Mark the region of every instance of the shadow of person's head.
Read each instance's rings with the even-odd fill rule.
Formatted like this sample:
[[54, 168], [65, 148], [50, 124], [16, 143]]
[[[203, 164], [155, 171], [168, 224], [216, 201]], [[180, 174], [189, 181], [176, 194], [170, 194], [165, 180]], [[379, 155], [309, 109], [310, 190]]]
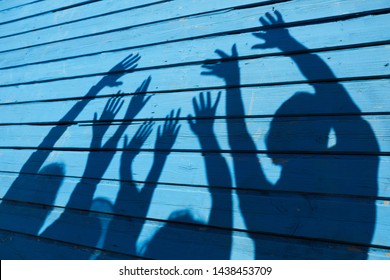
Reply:
[[167, 223], [158, 230], [149, 244], [146, 245], [145, 256], [158, 259], [203, 259], [207, 258], [207, 253], [203, 251], [199, 243], [203, 237], [198, 231], [193, 231], [186, 224], [197, 225], [196, 228], [202, 227], [203, 223], [194, 216], [192, 212], [186, 209], [187, 210], [182, 210], [174, 211], [169, 217]]
[[33, 181], [27, 182], [34, 187], [32, 194], [34, 197], [34, 202], [41, 203], [47, 205], [53, 205], [54, 201], [63, 182], [65, 174], [65, 165], [61, 163], [51, 163], [41, 168], [38, 173], [35, 177]]
[[268, 155], [276, 165], [283, 165], [283, 161], [278, 161], [276, 158], [275, 153], [282, 151], [291, 151], [295, 152], [310, 151], [319, 151], [327, 149], [329, 132], [331, 127], [330, 122], [322, 121], [313, 121], [313, 116], [309, 118], [307, 116], [314, 113], [321, 104], [318, 104], [318, 100], [315, 95], [305, 92], [298, 92], [283, 103], [276, 112], [274, 117], [271, 122], [269, 130], [266, 137], [266, 143]]

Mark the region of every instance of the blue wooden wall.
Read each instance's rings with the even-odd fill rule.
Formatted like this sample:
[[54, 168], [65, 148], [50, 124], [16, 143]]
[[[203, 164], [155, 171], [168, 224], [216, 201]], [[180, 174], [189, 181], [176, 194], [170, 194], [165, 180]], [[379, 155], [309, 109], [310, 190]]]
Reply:
[[122, 0], [0, 0], [0, 258], [5, 259], [337, 259], [390, 259], [390, 0]]

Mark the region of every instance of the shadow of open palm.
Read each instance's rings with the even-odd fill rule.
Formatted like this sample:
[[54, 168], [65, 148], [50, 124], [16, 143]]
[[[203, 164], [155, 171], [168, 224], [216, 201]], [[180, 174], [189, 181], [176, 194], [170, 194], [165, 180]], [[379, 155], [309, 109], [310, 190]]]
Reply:
[[176, 116], [174, 117], [175, 113], [173, 109], [169, 115], [167, 115], [164, 125], [158, 127], [156, 140], [155, 147], [156, 150], [168, 152], [170, 151], [178, 135], [180, 128], [181, 125], [178, 124], [180, 113], [180, 109], [176, 111]]

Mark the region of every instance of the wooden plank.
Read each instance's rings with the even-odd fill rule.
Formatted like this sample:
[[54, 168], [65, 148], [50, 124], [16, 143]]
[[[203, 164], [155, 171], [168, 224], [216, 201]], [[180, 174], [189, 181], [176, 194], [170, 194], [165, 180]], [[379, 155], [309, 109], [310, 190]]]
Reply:
[[[285, 152], [322, 152], [351, 153], [390, 153], [390, 129], [389, 124], [390, 116], [347, 117], [288, 117], [279, 119], [265, 118], [249, 118], [245, 120], [249, 133], [255, 142], [256, 149], [252, 151]], [[236, 129], [237, 133], [229, 137], [226, 130], [227, 120], [217, 118], [214, 122], [214, 129], [211, 133], [207, 128], [209, 121], [200, 122], [201, 135], [196, 136], [191, 129], [187, 120], [179, 120], [181, 129], [175, 143], [175, 150], [201, 150], [197, 137], [205, 141], [216, 135], [222, 150], [230, 150], [229, 141], [239, 142], [243, 140], [239, 132], [242, 125], [240, 121], [234, 120], [230, 121]], [[28, 147], [32, 149], [39, 146], [43, 148], [53, 148], [53, 145], [39, 145], [45, 137], [54, 126], [28, 126], [12, 125], [10, 126], [0, 126], [0, 148], [7, 147], [21, 148]], [[67, 129], [66, 136], [54, 145], [55, 148], [76, 149], [90, 149], [92, 134], [92, 128], [91, 124], [72, 125]], [[164, 121], [151, 121], [154, 132], [145, 142], [141, 149], [154, 149], [157, 128], [164, 125]], [[142, 126], [143, 122], [136, 122], [131, 124], [125, 135], [120, 136], [119, 141], [121, 147], [125, 137], [132, 137]], [[275, 139], [272, 147], [279, 147], [279, 149], [270, 151], [266, 144], [268, 131], [278, 128], [278, 135]], [[103, 144], [113, 137], [118, 125], [114, 124], [102, 138]], [[333, 127], [339, 127], [339, 135], [329, 129]], [[341, 146], [330, 148], [338, 144], [338, 141], [349, 144]], [[251, 147], [243, 146], [242, 151], [251, 151]], [[330, 132], [324, 134], [319, 128], [321, 127]], [[288, 138], [289, 145], [285, 145]], [[28, 140], [25, 139], [28, 134]]]
[[0, 24], [8, 23], [9, 22], [23, 19], [27, 17], [31, 17], [45, 13], [55, 12], [57, 10], [65, 8], [70, 7], [77, 4], [83, 4], [83, 3], [87, 4], [90, 2], [97, 1], [99, 0], [68, 0], [64, 5], [63, 1], [53, 0], [49, 2], [41, 1], [37, 2], [32, 5], [23, 5], [17, 8], [8, 10], [1, 12], [1, 19]]
[[41, 0], [14, 0], [12, 1], [1, 1], [0, 4], [0, 12], [2, 12], [6, 10], [15, 9], [21, 6], [24, 6], [33, 4], [36, 2], [43, 1]]
[[[53, 224], [43, 236], [51, 237], [66, 242], [70, 242], [83, 245], [86, 236], [101, 235], [98, 224], [103, 221], [109, 224], [108, 231], [102, 234], [106, 236], [106, 241], [103, 248], [126, 254], [138, 253], [146, 257], [162, 259], [168, 258], [177, 259], [195, 259], [212, 258], [227, 259], [234, 254], [238, 259], [250, 258], [253, 253], [253, 247], [248, 246], [247, 237], [241, 233], [211, 228], [200, 225], [196, 226], [181, 222], [182, 224], [155, 222], [149, 221], [145, 223], [141, 220], [117, 217], [114, 223], [109, 223], [114, 217], [104, 214], [91, 215], [85, 212], [66, 210], [67, 217], [63, 216]], [[252, 235], [258, 247], [257, 257], [293, 259], [320, 259], [324, 258], [349, 259], [373, 258], [386, 258], [386, 250], [376, 249], [374, 254], [358, 246], [348, 246], [278, 237], [259, 235]], [[11, 218], [17, 222], [4, 227], [11, 227], [20, 232], [29, 231], [22, 222], [34, 218], [34, 211], [27, 211], [34, 206], [28, 206], [26, 210], [20, 205], [15, 204], [13, 211], [5, 211], [1, 213], [1, 222]], [[176, 245], [175, 256], [172, 250], [165, 250], [173, 245], [173, 241]], [[231, 239], [241, 246], [231, 246]], [[187, 212], [187, 219], [194, 219]], [[85, 238], [76, 237], [78, 232]], [[192, 248], [192, 250], [186, 250], [181, 247]], [[185, 215], [186, 213], [176, 213], [176, 215]], [[173, 215], [170, 221], [175, 221]], [[60, 211], [54, 207], [53, 211]], [[58, 232], [66, 228], [65, 232]], [[137, 238], [143, 242], [136, 242]], [[138, 231], [142, 225], [142, 231]], [[88, 243], [90, 246], [91, 238]]]
[[[97, 17], [87, 21], [81, 21], [58, 27], [56, 26], [48, 30], [39, 30], [32, 33], [17, 35], [3, 39], [7, 46], [0, 49], [0, 51], [9, 50], [37, 44], [44, 44], [57, 41], [66, 40], [78, 37], [90, 36], [93, 34], [98, 34], [131, 28], [134, 26], [149, 24], [149, 22], [154, 22], [166, 21], [172, 19], [176, 21], [183, 17], [197, 16], [202, 13], [212, 13], [222, 11], [238, 6], [244, 6], [248, 4], [248, 0], [242, 2], [235, 0], [227, 1], [223, 4], [215, 2], [211, 3], [205, 0], [199, 1], [186, 1], [181, 3], [177, 1], [169, 1], [156, 6], [149, 6], [134, 10], [127, 10], [119, 14], [112, 14], [102, 17]], [[32, 40], [28, 43], [19, 43], [19, 46], [14, 45], [15, 40], [24, 40], [26, 37]], [[144, 16], [152, 13], [156, 15], [153, 19]], [[260, 2], [271, 3], [273, 1], [266, 0]], [[51, 33], [52, 38], [47, 37], [47, 33]], [[254, 2], [253, 0], [249, 0], [249, 4]], [[3, 42], [0, 38], [2, 44]]]
[[[150, 226], [146, 226], [146, 230], [141, 230], [145, 220], [135, 219], [130, 219], [104, 214], [90, 214], [87, 212], [81, 212], [67, 209], [64, 213], [61, 209], [54, 208], [53, 211], [63, 215], [41, 233], [43, 237], [55, 239], [96, 248], [102, 247], [109, 250], [132, 255], [138, 255], [135, 247], [137, 239], [144, 236], [148, 238], [152, 237], [153, 233], [165, 224], [161, 222], [155, 222]], [[14, 204], [12, 208], [6, 209], [0, 213], [2, 217], [1, 227], [10, 230], [21, 232], [29, 232], [29, 227], [22, 222], [28, 218], [33, 220], [35, 212], [32, 205], [27, 207], [20, 204]], [[215, 253], [226, 252], [225, 259], [230, 257], [230, 246], [224, 242], [223, 235], [226, 235], [224, 231], [210, 229], [204, 234], [200, 235], [204, 242], [201, 249], [203, 252], [212, 245], [209, 239], [215, 240], [219, 238], [222, 240], [215, 245]], [[184, 229], [179, 226], [174, 226], [178, 229], [177, 236], [184, 236], [189, 234], [194, 236], [200, 233], [199, 226], [184, 226]], [[101, 245], [99, 240], [103, 237], [106, 240]], [[10, 218], [15, 222], [7, 223]], [[114, 222], [110, 222], [115, 218]]]
[[[227, 162], [231, 174], [246, 174], [245, 180], [236, 187], [263, 190], [275, 189], [274, 184], [280, 190], [301, 192], [356, 195], [389, 197], [389, 182], [390, 158], [385, 156], [354, 156], [332, 155], [292, 155], [272, 154], [274, 165], [268, 156], [263, 154], [256, 155], [252, 154], [233, 154], [234, 158], [228, 154], [223, 154]], [[192, 152], [181, 153], [172, 151], [163, 167], [159, 165], [163, 170], [159, 177], [158, 183], [208, 186], [204, 165], [205, 156], [213, 160], [213, 154]], [[37, 154], [48, 154], [48, 159], [44, 162], [33, 162], [25, 166], [25, 173], [51, 164], [62, 165], [66, 176], [82, 177], [87, 160], [88, 154], [84, 152], [70, 151], [42, 151]], [[121, 153], [105, 152], [100, 152], [92, 155], [99, 158], [95, 161], [91, 161], [88, 167], [88, 177], [119, 180], [120, 160]], [[0, 171], [19, 172], [23, 165], [31, 155], [33, 151], [25, 150], [11, 150], [1, 149], [0, 154], [1, 158]], [[160, 153], [142, 152], [134, 160], [132, 174], [134, 181], [145, 182], [155, 157], [164, 157]], [[233, 161], [240, 161], [242, 168], [234, 172]], [[219, 181], [215, 186], [222, 187], [230, 187]], [[39, 171], [46, 175], [49, 170], [43, 169]], [[101, 170], [105, 170], [104, 175], [100, 175]], [[102, 166], [101, 162], [109, 161]], [[253, 161], [260, 162], [253, 165]]]
[[0, 258], [3, 260], [72, 260], [95, 259], [110, 260], [135, 259], [130, 256], [106, 252], [101, 250], [78, 246], [44, 238], [0, 230], [0, 242], [2, 250], [0, 252]]
[[[0, 80], [2, 109], [0, 123], [1, 143], [6, 143], [0, 151], [0, 198], [0, 228], [33, 237], [39, 235], [81, 248], [86, 247], [133, 256], [137, 255], [149, 258], [283, 258], [388, 259], [390, 255], [389, 232], [389, 156], [376, 154], [388, 152], [387, 97], [390, 87], [388, 30], [372, 28], [390, 20], [389, 14], [377, 15], [390, 9], [385, 1], [344, 3], [334, 0], [325, 1], [314, 0], [308, 4], [297, 0], [262, 7], [226, 10], [201, 16], [182, 18], [149, 25], [150, 18], [140, 14], [130, 18], [144, 26], [109, 33], [110, 28], [128, 27], [130, 17], [109, 21], [105, 35], [91, 36], [102, 24], [103, 17], [56, 27], [57, 32], [50, 38], [50, 32], [39, 31], [11, 37], [4, 43], [0, 60], [11, 66], [51, 59], [61, 59], [57, 62], [3, 69]], [[60, 136], [47, 137], [38, 151], [34, 150], [57, 121], [67, 122], [63, 117], [112, 66], [112, 62], [119, 61], [128, 55], [129, 49], [142, 55], [137, 71], [120, 79], [130, 95], [147, 76], [153, 77], [147, 94], [155, 94], [137, 117], [138, 121], [154, 116], [154, 132], [146, 141], [143, 151], [135, 158], [133, 168], [124, 179], [122, 157], [123, 131], [108, 147], [113, 151], [100, 151], [96, 144], [93, 151], [52, 151], [52, 145], [57, 148], [88, 149], [92, 127], [74, 125], [65, 130], [57, 127]], [[232, 85], [242, 88], [245, 107], [236, 118], [237, 134], [229, 140], [227, 136], [225, 119], [216, 120], [215, 130], [224, 153], [219, 154], [218, 145], [207, 152], [199, 146], [185, 119], [193, 110], [192, 98], [197, 97], [201, 88], [226, 89], [223, 81], [214, 77], [201, 75], [201, 65], [206, 58], [219, 59], [217, 55], [208, 55], [217, 47], [229, 52], [236, 39], [240, 42], [239, 49], [242, 80]], [[313, 54], [295, 54], [290, 58], [276, 49], [261, 53], [249, 49], [256, 43], [246, 28], [258, 27], [257, 18], [272, 8], [281, 11], [293, 36], [303, 41]], [[157, 126], [173, 107], [181, 108], [180, 133], [166, 162], [170, 139], [161, 139], [155, 147]], [[291, 117], [273, 122], [272, 116], [279, 114], [282, 106], [295, 98], [292, 94], [303, 91], [311, 92], [322, 87], [333, 93], [316, 105], [296, 103]], [[75, 122], [91, 122], [94, 112], [101, 112], [108, 99], [117, 90], [104, 88], [77, 118]], [[121, 195], [120, 180], [135, 181], [137, 192], [157, 187], [148, 202], [138, 197]], [[242, 137], [239, 121], [244, 117], [255, 144]], [[221, 172], [217, 165], [204, 165], [216, 159], [226, 160], [228, 170]], [[265, 134], [270, 126], [277, 130], [271, 134], [271, 148], [264, 146]], [[45, 126], [15, 126], [21, 122], [51, 122]], [[217, 117], [226, 117], [225, 100], [220, 101]], [[124, 132], [132, 136], [140, 126], [139, 121]], [[324, 65], [307, 65], [316, 54]], [[113, 135], [118, 126], [112, 124], [103, 140]], [[182, 13], [174, 10], [158, 13], [162, 17]], [[17, 51], [6, 50], [41, 43], [45, 44]], [[3, 104], [16, 101], [34, 101], [26, 104]], [[150, 178], [151, 165], [160, 169]], [[346, 90], [334, 83], [338, 79], [342, 80]], [[331, 33], [319, 41], [317, 34]], [[71, 39], [55, 44], [50, 40]], [[116, 117], [120, 120], [124, 115], [124, 108]], [[221, 8], [218, 2], [206, 7]], [[87, 37], [74, 40], [67, 35]], [[344, 16], [356, 18], [339, 22]], [[378, 115], [361, 117], [365, 112]], [[331, 116], [309, 116], [313, 114], [327, 114]], [[254, 148], [264, 152], [256, 156]], [[300, 46], [290, 51], [304, 51]], [[211, 138], [206, 132], [201, 139]], [[377, 14], [362, 18], [361, 14]], [[11, 149], [8, 145], [15, 147], [32, 149]], [[388, 249], [372, 249], [370, 245]], [[124, 98], [127, 107], [130, 96]], [[81, 177], [83, 184], [76, 187]], [[212, 175], [216, 182], [209, 183]], [[15, 54], [23, 58], [14, 60]], [[41, 33], [42, 39], [34, 38]], [[243, 31], [247, 33], [226, 34]], [[355, 36], [363, 31], [364, 36]]]
[[[65, 42], [52, 43], [34, 48], [30, 44], [37, 38], [31, 37], [17, 38], [17, 35], [0, 46], [0, 50], [7, 51], [22, 47], [21, 42], [28, 42], [24, 47], [30, 46], [28, 52], [35, 57], [41, 57], [44, 52], [45, 60], [49, 59], [49, 54], [56, 53], [61, 49], [61, 57], [78, 55], [86, 49], [91, 53], [100, 52], [116, 49], [138, 47], [149, 44], [159, 44], [177, 40], [190, 39], [195, 37], [210, 36], [220, 33], [231, 32], [237, 30], [240, 32], [249, 28], [259, 27], [258, 18], [267, 12], [271, 11], [273, 7], [283, 13], [286, 23], [291, 24], [304, 21], [315, 20], [348, 14], [354, 14], [362, 12], [375, 11], [390, 8], [386, 0], [368, 2], [363, 0], [356, 2], [329, 0], [325, 2], [318, 0], [313, 0], [308, 4], [300, 5], [295, 1], [276, 4], [271, 7], [267, 6], [259, 7], [251, 9], [235, 9], [225, 13], [206, 16], [194, 17], [189, 19], [168, 21], [160, 24], [142, 26], [132, 29], [92, 36], [77, 39], [77, 41], [69, 40]], [[17, 52], [15, 57], [25, 55], [26, 51], [22, 49]], [[333, 9], [329, 8], [335, 6], [338, 8]], [[131, 44], [128, 38], [132, 38]], [[226, 18], [230, 19], [226, 23]], [[39, 39], [40, 43], [44, 41]], [[177, 26], [180, 26], [179, 31]]]
[[[300, 65], [301, 68], [312, 69], [311, 76], [316, 78], [311, 78], [311, 82], [322, 81], [331, 81], [335, 79], [343, 79], [347, 80], [352, 79], [381, 78], [390, 74], [390, 67], [388, 67], [388, 58], [390, 55], [390, 48], [386, 45], [382, 46], [369, 47], [338, 51], [318, 52], [318, 57], [323, 61], [327, 61], [327, 64], [319, 65], [309, 65], [311, 64]], [[151, 76], [152, 80], [148, 89], [151, 91], [166, 91], [190, 89], [213, 87], [224, 87], [225, 83], [223, 80], [210, 75], [202, 75], [200, 65], [181, 66], [179, 71], [175, 71], [175, 68], [165, 68], [136, 71], [130, 75], [126, 75], [121, 78], [124, 87], [131, 90], [136, 89], [139, 85], [140, 81], [144, 80], [147, 76]], [[241, 81], [232, 82], [232, 85], [259, 85], [295, 83], [304, 83], [308, 80], [290, 60], [304, 60], [308, 57], [304, 54], [300, 54], [289, 57], [265, 57], [245, 60], [241, 64]], [[82, 86], [88, 79], [79, 78], [81, 79], [74, 79], [72, 85], [77, 88], [86, 88], [86, 85]], [[9, 77], [9, 84], [2, 87], [18, 85], [19, 80]], [[329, 67], [332, 71], [324, 71], [324, 67]], [[95, 83], [89, 83], [90, 86]]]
[[[142, 58], [138, 63], [138, 68], [166, 67], [170, 65], [192, 63], [202, 63], [204, 59], [212, 57], [218, 59], [216, 55], [211, 53], [216, 49], [223, 49], [236, 43], [239, 50], [239, 55], [243, 57], [253, 56], [258, 54], [263, 55], [279, 54], [283, 52], [277, 49], [253, 50], [249, 47], [261, 42], [249, 33], [238, 34], [184, 41], [135, 49], [131, 50], [132, 53], [139, 53]], [[297, 27], [289, 28], [289, 33], [300, 41], [302, 45], [293, 48], [294, 51], [300, 51], [339, 47], [362, 44], [388, 41], [385, 28], [387, 21], [390, 25], [390, 14], [375, 16], [370, 16], [342, 21]], [[94, 74], [107, 72], [113, 61], [119, 61], [128, 54], [128, 50], [123, 51], [112, 52], [68, 59], [42, 64], [32, 65], [18, 68], [4, 69], [3, 68], [0, 83], [42, 80]], [[15, 57], [8, 53], [4, 53], [0, 55], [0, 60], [3, 60], [2, 67], [8, 67], [17, 63], [26, 64], [48, 59], [46, 53], [41, 57], [28, 55]], [[317, 34], [324, 34], [320, 38]], [[358, 32], [360, 36], [354, 36]], [[98, 65], [94, 62], [98, 60]]]
[[[88, 34], [111, 29], [117, 27], [121, 27], [148, 23], [151, 21], [159, 21], [201, 13], [232, 8], [238, 6], [243, 6], [252, 4], [273, 3], [278, 1], [266, 0], [259, 1], [253, 0], [246, 0], [242, 1], [234, 0], [228, 0], [221, 2], [213, 2], [202, 0], [194, 1], [174, 0], [139, 0], [134, 3], [134, 1], [120, 1], [106, 0], [92, 3], [88, 5], [88, 10], [82, 7], [76, 7], [70, 10], [63, 10], [59, 11], [54, 14], [44, 14], [38, 17], [10, 23], [4, 26], [6, 30], [0, 30], [0, 37], [8, 36], [22, 32], [33, 32], [37, 29], [47, 29], [53, 36], [57, 37], [58, 30], [54, 26], [69, 24], [79, 21], [88, 21], [81, 24], [79, 23], [73, 26], [62, 28], [65, 32], [70, 29], [77, 32], [73, 36], [77, 35]], [[139, 17], [143, 14], [153, 14], [153, 19], [146, 17]], [[128, 10], [139, 7], [143, 9], [137, 12]], [[43, 32], [38, 32], [33, 36], [41, 36]], [[152, 4], [152, 7], [143, 7]], [[82, 30], [77, 31], [77, 27], [81, 28]], [[98, 24], [100, 29], [95, 28]], [[112, 24], [113, 19], [116, 23]], [[60, 36], [64, 36], [63, 32]]]
[[161, 0], [140, 0], [135, 3], [132, 1], [115, 1], [105, 1], [92, 2], [88, 5], [88, 9], [82, 6], [77, 6], [71, 9], [60, 10], [54, 13], [47, 13], [34, 17], [27, 18], [23, 20], [3, 24], [4, 29], [0, 30], [0, 37], [11, 36], [15, 34], [31, 32], [37, 29], [42, 29], [49, 28], [52, 26], [67, 24], [71, 22], [83, 20], [86, 18], [99, 16], [103, 14], [115, 12], [122, 9], [131, 9], [135, 7], [161, 2]]
[[[388, 238], [390, 226], [387, 220], [390, 210], [390, 200], [384, 200], [349, 198], [303, 194], [279, 193], [275, 192], [261, 193], [250, 191], [239, 191], [238, 199], [248, 207], [233, 207], [232, 199], [237, 200], [237, 195], [230, 189], [222, 189], [161, 185], [156, 186], [139, 184], [121, 184], [117, 182], [104, 181], [99, 184], [97, 193], [93, 194], [96, 206], [100, 200], [113, 206], [97, 207], [92, 203], [93, 210], [98, 212], [133, 217], [163, 220], [167, 220], [172, 213], [185, 209], [193, 214], [200, 221], [209, 225], [227, 229], [231, 227], [236, 230], [248, 230], [252, 232], [275, 234], [299, 237], [330, 240], [367, 245], [389, 246]], [[47, 178], [39, 178], [44, 176], [25, 175], [24, 185], [12, 187], [19, 189], [10, 191], [11, 195], [6, 194], [6, 199], [31, 203], [43, 203], [41, 197], [45, 196], [43, 184], [47, 184]], [[94, 180], [85, 180], [80, 185], [75, 178], [66, 178], [53, 204], [57, 207], [68, 207], [67, 202], [75, 188], [94, 188]], [[79, 202], [75, 207], [81, 210], [90, 210], [88, 203], [92, 198], [87, 196], [80, 196], [76, 198]], [[138, 191], [143, 188], [157, 189], [151, 191], [151, 196], [147, 199]], [[4, 200], [0, 206], [0, 212], [5, 212], [4, 208], [10, 207], [8, 201]], [[115, 200], [111, 198], [118, 188], [120, 189]], [[251, 222], [247, 227], [241, 217]], [[15, 177], [9, 174], [7, 178]], [[234, 221], [233, 226], [229, 220]], [[209, 219], [212, 215], [214, 219]]]
[[[320, 86], [315, 84], [299, 84], [295, 85], [253, 87], [241, 88], [242, 100], [244, 104], [245, 116], [249, 117], [274, 115], [283, 103], [288, 100], [298, 92], [313, 92], [313, 86]], [[82, 96], [86, 94], [91, 86], [96, 80], [90, 78], [79, 84], [74, 81], [60, 81], [43, 84], [28, 85], [2, 89], [0, 99], [2, 103], [20, 102], [50, 98], [54, 99], [62, 97]], [[55, 102], [41, 102], [22, 104], [9, 104], [1, 106], [0, 123], [6, 123], [57, 122], [80, 100], [61, 101]], [[390, 104], [382, 101], [387, 99], [390, 89], [390, 79], [370, 81], [357, 81], [340, 83], [347, 91], [352, 100], [362, 113], [380, 113], [390, 111]], [[183, 116], [194, 114], [192, 100], [199, 97], [199, 90], [180, 92], [167, 92], [154, 94], [135, 119], [164, 118], [172, 108], [180, 108]], [[90, 121], [95, 112], [102, 113], [109, 98], [98, 98], [91, 101], [89, 105], [85, 108], [75, 120], [79, 122]], [[305, 114], [353, 114], [357, 111], [346, 104], [338, 104], [338, 106], [312, 106], [312, 111]], [[216, 117], [226, 116], [225, 107], [225, 98], [222, 98], [216, 111]], [[106, 87], [98, 95], [115, 94], [118, 90]], [[211, 90], [212, 98], [214, 101], [219, 90]], [[116, 119], [123, 118], [123, 109], [117, 114]], [[135, 89], [126, 86], [121, 89], [130, 92]], [[303, 115], [299, 112], [292, 112], [291, 115]], [[124, 97], [125, 102], [129, 102], [130, 97]], [[221, 90], [223, 97], [225, 97], [225, 90]]]

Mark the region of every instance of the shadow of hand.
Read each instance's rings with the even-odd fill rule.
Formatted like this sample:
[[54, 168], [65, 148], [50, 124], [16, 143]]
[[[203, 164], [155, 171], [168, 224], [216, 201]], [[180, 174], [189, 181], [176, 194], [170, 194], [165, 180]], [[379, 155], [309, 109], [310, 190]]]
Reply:
[[124, 101], [122, 100], [122, 96], [120, 91], [118, 91], [117, 95], [109, 99], [98, 121], [97, 117], [97, 113], [94, 113], [93, 123], [92, 128], [93, 135], [93, 139], [92, 141], [96, 143], [97, 140], [101, 141], [101, 140], [108, 128], [123, 105]]
[[[128, 137], [125, 135], [123, 147], [123, 152], [121, 157], [120, 172], [120, 177], [123, 185], [123, 181], [127, 181], [128, 185], [132, 180], [132, 173], [131, 169], [132, 163], [136, 156], [140, 153], [140, 149], [152, 132], [152, 128], [153, 124], [150, 120], [142, 124], [134, 135], [130, 142], [128, 141]], [[129, 189], [126, 190], [129, 191]], [[133, 185], [135, 184], [130, 184]]]
[[139, 153], [139, 150], [145, 142], [150, 135], [153, 129], [152, 128], [154, 124], [150, 119], [149, 121], [145, 121], [138, 129], [136, 133], [134, 135], [130, 142], [129, 143], [128, 139], [126, 135], [124, 141], [124, 147], [123, 145], [124, 150], [130, 150], [134, 152]]
[[193, 105], [195, 113], [195, 117], [201, 119], [193, 119], [192, 115], [188, 115], [189, 119], [188, 121], [191, 129], [195, 134], [199, 135], [206, 131], [212, 132], [213, 128], [214, 121], [214, 117], [216, 113], [216, 109], [218, 105], [221, 96], [221, 92], [219, 92], [214, 104], [212, 104], [211, 97], [211, 93], [207, 91], [207, 100], [205, 100], [203, 92], [201, 92], [199, 98], [199, 102], [193, 97]]
[[[279, 27], [281, 28], [270, 28], [264, 31], [253, 33], [254, 36], [263, 40], [264, 40], [264, 43], [254, 45], [251, 49], [256, 49], [279, 48], [283, 48], [284, 46], [289, 44], [290, 39], [292, 39], [287, 29]], [[265, 27], [271, 27], [271, 26], [284, 24], [284, 21], [279, 11], [274, 11], [275, 16], [271, 15], [270, 13], [266, 13], [264, 17], [260, 17], [259, 22]]]
[[178, 125], [178, 119], [180, 115], [180, 109], [176, 112], [176, 116], [174, 120], [174, 110], [171, 111], [170, 115], [167, 115], [164, 125], [158, 127], [157, 136], [155, 145], [155, 149], [158, 150], [162, 150], [165, 152], [169, 153], [175, 142], [178, 135], [180, 129], [180, 125]]
[[130, 102], [127, 110], [125, 115], [125, 119], [133, 119], [141, 110], [151, 97], [151, 95], [150, 95], [146, 97], [146, 92], [149, 86], [151, 81], [151, 77], [150, 76], [145, 80], [143, 82], [136, 91]]
[[201, 75], [213, 75], [223, 79], [228, 83], [230, 82], [235, 83], [239, 83], [240, 78], [238, 60], [235, 58], [238, 58], [238, 54], [236, 45], [234, 44], [232, 47], [232, 55], [229, 55], [221, 50], [217, 49], [215, 52], [223, 59], [227, 61], [215, 63], [217, 64], [205, 64], [201, 66], [207, 70], [202, 72], [201, 71]]
[[139, 60], [141, 58], [139, 54], [130, 54], [130, 55], [126, 57], [126, 58], [109, 70], [107, 75], [103, 77], [99, 84], [103, 86], [116, 87], [122, 85], [123, 83], [118, 81], [116, 81], [131, 70], [135, 69], [138, 65], [136, 64]]

